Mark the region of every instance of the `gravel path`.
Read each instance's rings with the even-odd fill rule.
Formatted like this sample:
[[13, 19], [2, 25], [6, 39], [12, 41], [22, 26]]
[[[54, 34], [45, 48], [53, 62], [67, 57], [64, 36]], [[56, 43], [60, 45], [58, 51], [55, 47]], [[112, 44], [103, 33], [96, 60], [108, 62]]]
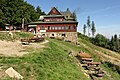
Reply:
[[49, 41], [45, 40], [44, 42], [38, 43], [31, 43], [28, 45], [22, 45], [20, 41], [10, 42], [12, 41], [1, 41], [0, 39], [0, 56], [21, 56], [28, 53], [29, 52], [25, 52], [26, 49], [30, 47], [37, 49], [35, 48], [41, 48], [46, 47], [43, 45]]

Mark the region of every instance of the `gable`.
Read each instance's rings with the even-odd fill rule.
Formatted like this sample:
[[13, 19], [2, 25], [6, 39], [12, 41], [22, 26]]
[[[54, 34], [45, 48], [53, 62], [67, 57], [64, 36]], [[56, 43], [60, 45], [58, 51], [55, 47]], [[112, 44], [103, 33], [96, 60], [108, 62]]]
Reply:
[[49, 15], [62, 15], [54, 6], [48, 14]]

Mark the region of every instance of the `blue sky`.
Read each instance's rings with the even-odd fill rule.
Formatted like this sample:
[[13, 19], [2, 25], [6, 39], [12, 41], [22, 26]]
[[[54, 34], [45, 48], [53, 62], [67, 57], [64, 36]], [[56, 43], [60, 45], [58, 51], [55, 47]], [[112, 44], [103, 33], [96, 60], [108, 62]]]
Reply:
[[77, 17], [77, 21], [79, 22], [78, 27], [78, 32], [84, 33], [83, 32], [83, 25], [86, 24], [87, 18], [87, 16], [90, 16], [90, 20], [95, 22], [95, 26], [97, 31], [96, 33], [100, 33], [104, 35], [109, 38], [113, 35], [116, 34], [120, 34], [120, 0], [24, 0], [31, 4], [35, 7], [40, 6], [42, 10], [46, 13], [48, 13], [49, 12], [51, 7], [58, 7], [58, 10], [64, 11], [68, 8], [72, 11], [74, 11], [75, 9]]

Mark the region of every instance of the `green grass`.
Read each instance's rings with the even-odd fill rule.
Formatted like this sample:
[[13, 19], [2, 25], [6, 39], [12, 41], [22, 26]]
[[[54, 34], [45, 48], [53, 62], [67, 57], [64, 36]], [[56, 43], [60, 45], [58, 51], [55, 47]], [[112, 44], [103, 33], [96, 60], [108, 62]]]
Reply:
[[[64, 47], [59, 46], [57, 40], [50, 40], [50, 42], [46, 44], [46, 48], [43, 49], [39, 49], [34, 52], [24, 56], [25, 57], [14, 58], [16, 57], [0, 57], [0, 64], [2, 64], [2, 66], [8, 66], [4, 69], [8, 69], [7, 68], [12, 66], [15, 70], [17, 70], [22, 76], [23, 74], [24, 80], [30, 80], [28, 79], [35, 80], [90, 80], [87, 76], [86, 77], [82, 71], [82, 68], [76, 65], [76, 61], [75, 59], [68, 56], [69, 49], [68, 51], [65, 51]], [[5, 77], [3, 80], [10, 79], [7, 77]], [[63, 42], [59, 41], [62, 43], [65, 43]]]
[[16, 32], [16, 35], [20, 36], [22, 38], [26, 38], [35, 36], [31, 33], [25, 32]]
[[0, 40], [13, 41], [19, 39], [19, 36], [14, 33], [13, 32], [13, 36], [10, 36], [8, 32], [0, 32]]
[[[99, 57], [96, 56], [98, 55], [93, 54], [94, 50], [93, 49], [101, 50], [87, 41], [80, 38], [79, 39], [80, 46], [77, 46], [72, 43], [62, 41], [54, 39], [50, 39], [48, 38], [46, 39], [50, 42], [45, 45], [46, 47], [42, 49], [41, 48], [33, 51], [32, 49], [28, 49], [29, 53], [30, 54], [26, 54], [22, 57], [0, 57], [0, 65], [4, 67], [5, 70], [10, 67], [12, 66], [15, 70], [19, 72], [24, 78], [24, 80], [90, 80], [90, 78], [85, 75], [84, 74], [83, 69], [81, 66], [77, 66], [77, 62], [76, 58], [69, 57], [68, 54], [70, 51], [74, 52], [75, 56], [80, 50], [84, 50], [87, 53], [91, 54], [91, 55], [94, 59], [94, 61], [100, 61]], [[107, 76], [106, 74], [102, 79], [103, 80], [110, 80], [111, 78], [114, 80], [119, 80], [120, 78], [120, 74], [111, 70], [106, 64], [102, 64], [101, 67], [101, 68], [107, 72]], [[27, 37], [30, 35], [31, 37], [31, 34], [25, 33], [17, 33], [15, 34], [19, 37]], [[3, 80], [13, 80], [6, 76], [1, 79]], [[86, 44], [87, 48], [80, 44]], [[110, 75], [112, 76], [109, 76]]]
[[0, 40], [4, 40], [9, 41], [19, 40], [20, 38], [24, 38], [33, 37], [34, 35], [30, 33], [24, 32], [16, 32], [14, 33], [13, 31], [13, 36], [9, 35], [9, 32], [0, 32]]
[[[108, 53], [109, 55], [113, 56], [112, 54], [111, 54], [106, 50], [105, 49], [101, 49], [101, 47], [96, 46], [89, 42], [90, 42], [80, 38], [78, 40], [81, 45], [81, 47], [85, 48], [85, 49], [83, 49], [85, 52], [87, 52], [92, 55], [93, 58], [94, 58], [94, 61], [101, 61], [100, 57], [99, 58], [97, 54], [95, 54], [96, 52], [95, 50], [97, 50], [103, 53], [103, 54]], [[113, 71], [110, 67], [108, 67], [109, 65], [106, 64], [104, 63], [104, 64], [101, 64], [101, 68], [106, 72], [106, 75], [103, 78], [102, 80], [109, 80], [110, 78], [114, 80], [119, 80], [120, 79], [120, 74], [119, 73], [117, 73], [117, 71]], [[117, 56], [114, 55], [114, 57], [117, 57]], [[118, 59], [119, 59], [119, 56], [118, 56]], [[85, 44], [83, 45], [83, 44]], [[85, 45], [85, 46], [84, 45]], [[117, 54], [117, 53], [116, 54]]]

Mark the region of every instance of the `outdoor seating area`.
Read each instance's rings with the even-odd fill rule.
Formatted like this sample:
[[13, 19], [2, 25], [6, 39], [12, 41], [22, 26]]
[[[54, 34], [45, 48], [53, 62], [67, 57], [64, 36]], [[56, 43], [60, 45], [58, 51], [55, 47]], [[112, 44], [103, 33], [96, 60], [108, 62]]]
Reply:
[[44, 37], [32, 37], [25, 39], [21, 39], [22, 44], [29, 45], [31, 43], [36, 42], [40, 42], [44, 40]]
[[[90, 77], [93, 77], [93, 75], [97, 77], [103, 77], [104, 76], [104, 72], [105, 71], [101, 70], [100, 66], [101, 62], [97, 62], [93, 61], [93, 60], [92, 56], [87, 53], [86, 53], [82, 51], [81, 51], [77, 54], [76, 58], [77, 56], [77, 58], [80, 62], [82, 66], [86, 71], [87, 69], [87, 73], [91, 76]], [[94, 80], [95, 79], [93, 79], [93, 80]], [[91, 78], [91, 79], [92, 79], [92, 78]]]

